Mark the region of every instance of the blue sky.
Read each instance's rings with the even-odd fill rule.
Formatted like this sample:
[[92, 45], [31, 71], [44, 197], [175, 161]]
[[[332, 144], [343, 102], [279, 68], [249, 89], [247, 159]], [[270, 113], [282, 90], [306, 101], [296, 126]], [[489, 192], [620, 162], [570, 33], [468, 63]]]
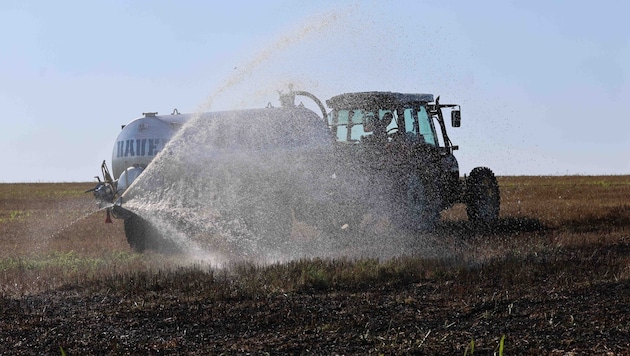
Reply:
[[109, 160], [120, 127], [147, 111], [170, 113], [175, 107], [181, 112], [263, 106], [276, 100], [277, 92], [291, 84], [325, 99], [343, 92], [375, 90], [434, 93], [447, 102], [462, 104], [462, 127], [449, 130], [452, 141], [461, 147], [457, 154], [462, 174], [477, 166], [489, 166], [499, 175], [630, 174], [630, 26], [627, 19], [630, 7], [626, 1], [495, 1], [473, 2], [417, 1], [240, 1], [222, 2], [192, 1], [117, 1], [97, 2], [75, 1], [22, 1], [0, 3], [0, 106], [2, 110], [0, 137], [0, 182], [92, 181], [103, 159]]

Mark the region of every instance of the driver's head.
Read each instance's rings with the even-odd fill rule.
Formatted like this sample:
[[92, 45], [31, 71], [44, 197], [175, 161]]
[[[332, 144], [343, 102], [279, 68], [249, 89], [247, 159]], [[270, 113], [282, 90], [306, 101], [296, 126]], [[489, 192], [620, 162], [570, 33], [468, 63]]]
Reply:
[[390, 112], [388, 112], [384, 114], [382, 121], [383, 121], [383, 125], [386, 126], [390, 124], [393, 118], [393, 114]]

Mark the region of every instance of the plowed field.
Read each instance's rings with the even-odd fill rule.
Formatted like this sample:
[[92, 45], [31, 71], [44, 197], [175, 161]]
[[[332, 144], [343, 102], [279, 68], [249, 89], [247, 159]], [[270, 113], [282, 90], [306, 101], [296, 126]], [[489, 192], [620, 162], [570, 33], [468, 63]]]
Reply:
[[499, 223], [479, 229], [467, 224], [463, 205], [444, 212], [442, 221], [432, 234], [447, 253], [431, 258], [410, 255], [390, 260], [310, 260], [263, 266], [242, 263], [222, 270], [179, 260], [177, 256], [132, 253], [126, 242], [121, 221], [104, 225], [104, 212], [88, 214], [95, 209], [92, 196], [83, 193], [92, 183], [0, 184], [0, 354], [265, 354], [472, 354], [493, 354], [547, 354], [630, 354], [630, 176], [564, 177], [499, 177], [502, 205]]

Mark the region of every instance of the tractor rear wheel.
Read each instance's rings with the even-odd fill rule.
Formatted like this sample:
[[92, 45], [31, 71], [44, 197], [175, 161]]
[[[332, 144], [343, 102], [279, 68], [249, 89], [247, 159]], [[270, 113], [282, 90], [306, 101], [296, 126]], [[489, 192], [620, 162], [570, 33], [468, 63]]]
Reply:
[[410, 176], [407, 183], [406, 202], [408, 216], [402, 218], [404, 222], [403, 226], [413, 230], [425, 230], [433, 228], [439, 219], [440, 210], [439, 205], [428, 179], [424, 179], [415, 174]]
[[498, 184], [494, 173], [488, 167], [476, 167], [471, 172], [466, 181], [466, 208], [469, 221], [478, 224], [488, 224], [497, 220], [499, 216], [500, 202], [500, 196]]

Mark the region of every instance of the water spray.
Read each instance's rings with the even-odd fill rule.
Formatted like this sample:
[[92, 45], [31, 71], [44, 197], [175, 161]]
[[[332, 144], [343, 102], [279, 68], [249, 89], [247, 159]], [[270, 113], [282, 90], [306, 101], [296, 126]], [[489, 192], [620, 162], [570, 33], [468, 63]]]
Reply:
[[[498, 188], [490, 169], [476, 169], [473, 180], [460, 181], [458, 164], [453, 154], [458, 149], [447, 136], [442, 110], [451, 110], [452, 126], [459, 126], [459, 106], [441, 104], [430, 94], [409, 94], [385, 92], [362, 92], [337, 95], [324, 103], [308, 92], [291, 90], [281, 95], [279, 108], [269, 103], [266, 108], [189, 114], [161, 115], [149, 112], [124, 127], [116, 141], [112, 159], [113, 180], [104, 178], [93, 191], [113, 218], [124, 218], [127, 240], [138, 252], [163, 246], [203, 253], [209, 251], [223, 260], [254, 259], [267, 262], [307, 257], [363, 256], [380, 257], [416, 252], [426, 248], [418, 231], [434, 224], [441, 210], [460, 202], [468, 204], [471, 219], [492, 220], [498, 216]], [[245, 81], [263, 63], [310, 35], [341, 21], [345, 14], [327, 14], [324, 19], [310, 22], [280, 39], [236, 71], [211, 94], [203, 109], [208, 110], [215, 99]], [[296, 94], [314, 99], [322, 115], [295, 103]], [[242, 102], [237, 107], [249, 107], [250, 102]], [[251, 96], [240, 95], [241, 100], [251, 100]]]

